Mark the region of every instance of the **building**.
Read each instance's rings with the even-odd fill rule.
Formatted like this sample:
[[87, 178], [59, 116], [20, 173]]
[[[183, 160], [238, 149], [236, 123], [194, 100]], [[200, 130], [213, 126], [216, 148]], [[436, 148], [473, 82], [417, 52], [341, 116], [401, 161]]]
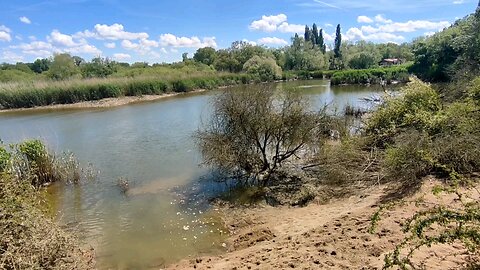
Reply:
[[386, 67], [388, 66], [399, 65], [403, 63], [404, 62], [400, 59], [395, 58], [391, 59], [384, 59], [378, 63], [380, 64], [378, 65]]

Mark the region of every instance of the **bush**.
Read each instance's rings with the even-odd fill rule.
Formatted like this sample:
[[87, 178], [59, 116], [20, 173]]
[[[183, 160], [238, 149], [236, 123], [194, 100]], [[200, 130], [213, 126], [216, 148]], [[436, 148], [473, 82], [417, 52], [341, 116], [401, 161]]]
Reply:
[[217, 97], [213, 105], [214, 111], [210, 123], [202, 130], [197, 133], [197, 141], [206, 164], [214, 167], [229, 174], [239, 175], [237, 179], [263, 186], [268, 185], [270, 176], [277, 171], [281, 164], [289, 160], [302, 150], [328, 132], [328, 118], [325, 112], [313, 113], [309, 111], [304, 99], [292, 92], [285, 92], [275, 97], [272, 86], [267, 86], [262, 89], [249, 89], [234, 91], [228, 91]]
[[365, 131], [367, 135], [371, 137], [373, 145], [384, 147], [388, 144], [393, 142], [394, 136], [407, 129], [412, 128], [422, 131], [426, 130], [432, 126], [431, 121], [433, 121], [435, 115], [440, 109], [440, 99], [437, 93], [427, 84], [423, 83], [418, 80], [415, 80], [403, 88], [404, 94], [400, 97], [387, 100], [378, 110], [373, 113], [366, 124]]
[[331, 78], [332, 85], [347, 84], [375, 84], [384, 81], [388, 84], [392, 83], [392, 81], [407, 82], [409, 81], [409, 77], [408, 67], [404, 66], [395, 66], [397, 67], [380, 68], [370, 69], [348, 70], [343, 71], [327, 72], [324, 73], [327, 78]]
[[282, 75], [282, 70], [277, 64], [275, 60], [267, 57], [254, 56], [248, 60], [243, 66], [243, 70], [248, 73], [259, 77], [263, 81], [272, 81], [277, 79], [281, 79]]

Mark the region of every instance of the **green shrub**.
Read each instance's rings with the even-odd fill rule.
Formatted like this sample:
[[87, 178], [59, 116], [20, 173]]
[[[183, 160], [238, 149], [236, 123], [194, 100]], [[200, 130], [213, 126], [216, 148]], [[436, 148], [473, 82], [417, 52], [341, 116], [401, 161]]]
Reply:
[[2, 146], [0, 144], [0, 174], [5, 170], [11, 158], [11, 154]]
[[365, 129], [366, 134], [371, 137], [373, 145], [382, 146], [393, 142], [394, 136], [406, 129], [413, 128], [421, 131], [426, 130], [432, 126], [432, 122], [436, 113], [440, 110], [440, 99], [437, 93], [432, 89], [430, 85], [423, 83], [418, 80], [414, 80], [403, 89], [404, 94], [400, 97], [387, 100], [378, 110], [374, 112], [367, 122]]

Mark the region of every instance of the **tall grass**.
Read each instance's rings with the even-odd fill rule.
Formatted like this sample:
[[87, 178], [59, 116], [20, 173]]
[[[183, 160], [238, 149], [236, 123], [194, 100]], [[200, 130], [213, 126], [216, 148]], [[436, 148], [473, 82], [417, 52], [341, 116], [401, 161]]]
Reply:
[[0, 85], [0, 109], [27, 108], [59, 104], [70, 104], [85, 101], [91, 101], [106, 98], [113, 98], [125, 96], [156, 95], [172, 92], [188, 92], [197, 89], [212, 89], [217, 87], [241, 84], [246, 84], [257, 79], [252, 76], [247, 74], [211, 73], [201, 73], [186, 75], [176, 77], [168, 76], [160, 78], [156, 76], [137, 76], [132, 77], [99, 79], [100, 78], [83, 80], [77, 79], [65, 81], [42, 81], [27, 83], [9, 83]]
[[388, 84], [392, 83], [393, 81], [404, 82], [409, 82], [409, 74], [407, 66], [395, 66], [397, 67], [381, 68], [368, 69], [358, 70], [351, 70], [339, 71], [332, 74], [328, 74], [331, 78], [332, 85], [347, 84], [377, 84], [383, 81]]

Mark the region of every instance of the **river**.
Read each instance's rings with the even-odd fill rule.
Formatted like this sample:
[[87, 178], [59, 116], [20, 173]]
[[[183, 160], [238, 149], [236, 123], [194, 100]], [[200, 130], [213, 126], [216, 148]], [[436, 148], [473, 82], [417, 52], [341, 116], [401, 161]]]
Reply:
[[[167, 263], [198, 254], [224, 252], [224, 242], [227, 236], [215, 213], [215, 209], [210, 209], [206, 198], [223, 190], [224, 186], [214, 183], [207, 169], [201, 166], [201, 159], [191, 135], [208, 119], [212, 99], [222, 91], [235, 91], [235, 87], [227, 90], [220, 90], [176, 96], [153, 102], [128, 105], [115, 108], [63, 110], [32, 110], [0, 114], [0, 139], [7, 143], [19, 142], [25, 139], [41, 138], [54, 152], [73, 151], [84, 167], [91, 163], [98, 172], [97, 180], [77, 186], [67, 186], [55, 185], [49, 188], [49, 205], [59, 222], [78, 231], [82, 241], [96, 250], [99, 269], [158, 268]], [[311, 80], [275, 84], [279, 92], [287, 88], [294, 88], [308, 98], [315, 107], [329, 104], [341, 110], [346, 104], [362, 107], [369, 107], [361, 98], [381, 95], [381, 89], [373, 86], [347, 86], [331, 87], [328, 81]], [[131, 189], [126, 196], [116, 185], [118, 178], [128, 179]]]

